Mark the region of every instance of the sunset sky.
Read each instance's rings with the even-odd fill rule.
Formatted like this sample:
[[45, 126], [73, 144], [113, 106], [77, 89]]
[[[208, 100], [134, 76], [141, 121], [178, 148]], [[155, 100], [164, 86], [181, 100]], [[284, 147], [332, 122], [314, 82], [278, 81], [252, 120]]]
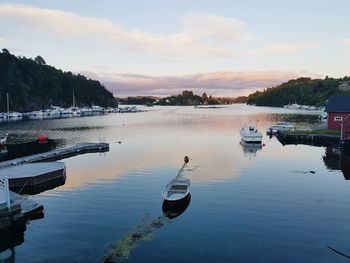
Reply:
[[208, 1], [204, 0], [150, 1], [77, 0], [43, 1], [0, 1], [0, 47], [9, 49], [11, 53], [28, 57], [42, 56], [47, 63], [63, 70], [82, 74], [100, 81], [118, 96], [137, 95], [166, 95], [179, 93], [184, 89], [189, 89], [197, 93], [205, 92], [218, 96], [233, 96], [246, 95], [255, 90], [269, 87], [298, 76], [321, 77], [342, 77], [350, 74], [350, 1], [342, 0], [331, 1], [319, 0], [288, 1], [256, 0], [237, 1], [229, 0]]

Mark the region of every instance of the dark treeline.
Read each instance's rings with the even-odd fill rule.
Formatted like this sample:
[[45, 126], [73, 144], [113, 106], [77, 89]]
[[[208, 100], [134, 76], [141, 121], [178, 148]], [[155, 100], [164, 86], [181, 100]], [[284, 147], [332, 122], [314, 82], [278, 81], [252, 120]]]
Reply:
[[205, 93], [202, 94], [202, 96], [196, 95], [191, 91], [184, 90], [181, 94], [175, 95], [170, 96], [162, 98], [150, 96], [140, 96], [121, 98], [116, 98], [118, 103], [122, 104], [141, 105], [149, 105], [147, 106], [156, 105], [213, 105], [222, 104], [243, 103], [247, 103], [247, 97], [243, 96], [235, 98], [223, 97], [212, 97], [210, 94], [209, 96]]
[[248, 96], [248, 104], [260, 106], [284, 106], [284, 105], [296, 103], [300, 105], [321, 106], [325, 105], [328, 99], [333, 95], [350, 94], [350, 77], [346, 77], [338, 79], [325, 77], [325, 79], [297, 78], [299, 79], [292, 80], [275, 87], [267, 89], [263, 91], [258, 91]]
[[224, 104], [241, 103], [245, 103], [248, 99], [245, 97], [232, 98], [212, 97], [210, 94], [209, 96], [205, 93], [202, 94], [202, 96], [196, 95], [191, 91], [184, 90], [181, 94], [173, 96], [166, 97], [159, 100], [158, 104], [161, 105], [211, 105]]
[[135, 96], [135, 97], [117, 98], [116, 97], [117, 102], [121, 104], [134, 105], [154, 105], [157, 101], [160, 98], [149, 96]]
[[10, 110], [17, 111], [28, 111], [41, 109], [49, 107], [53, 105], [64, 107], [68, 107], [72, 105], [73, 90], [75, 94], [77, 106], [85, 106], [98, 105], [106, 107], [109, 106], [115, 107], [117, 104], [112, 93], [107, 90], [99, 81], [88, 79], [80, 74], [76, 75], [70, 72], [64, 72], [51, 66], [47, 65], [42, 57], [38, 56], [34, 59], [26, 58], [21, 56], [17, 57], [11, 54], [7, 49], [3, 49], [0, 53], [0, 111], [6, 111], [6, 92], [10, 97]]

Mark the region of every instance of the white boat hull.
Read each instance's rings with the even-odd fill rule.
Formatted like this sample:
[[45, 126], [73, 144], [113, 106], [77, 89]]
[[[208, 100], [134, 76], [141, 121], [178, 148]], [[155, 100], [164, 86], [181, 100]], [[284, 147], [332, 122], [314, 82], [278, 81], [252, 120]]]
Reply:
[[262, 136], [261, 132], [258, 131], [255, 126], [251, 125], [249, 126], [245, 126], [240, 129], [240, 133], [242, 141], [243, 141], [246, 143], [253, 143], [257, 144], [262, 142]]
[[162, 193], [162, 195], [163, 199], [169, 202], [176, 202], [181, 200], [185, 198], [189, 195], [190, 191], [190, 180], [188, 179], [173, 179], [165, 188]]

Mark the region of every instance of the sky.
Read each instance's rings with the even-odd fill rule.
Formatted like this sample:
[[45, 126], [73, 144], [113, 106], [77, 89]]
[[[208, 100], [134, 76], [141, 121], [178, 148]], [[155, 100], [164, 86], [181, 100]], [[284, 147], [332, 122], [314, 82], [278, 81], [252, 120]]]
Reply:
[[116, 95], [120, 97], [142, 95], [167, 96], [180, 93], [184, 89], [191, 90], [198, 94], [205, 92], [212, 95], [236, 97], [279, 84], [290, 79], [302, 76], [316, 78], [348, 76], [350, 71], [350, 1], [344, 0], [305, 0], [301, 1], [249, 0], [242, 1], [230, 0], [162, 0], [134, 1], [103, 0], [97, 1], [88, 0], [4, 1], [0, 0], [0, 47], [8, 49], [11, 53], [32, 58], [41, 55], [47, 63], [63, 70], [85, 75], [90, 78], [97, 79]]

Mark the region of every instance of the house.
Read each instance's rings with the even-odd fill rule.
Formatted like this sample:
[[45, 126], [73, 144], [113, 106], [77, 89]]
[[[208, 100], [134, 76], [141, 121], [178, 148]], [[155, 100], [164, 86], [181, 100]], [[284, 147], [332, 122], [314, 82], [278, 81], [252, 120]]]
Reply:
[[340, 130], [341, 134], [342, 140], [350, 140], [350, 96], [333, 96], [329, 101], [325, 109], [325, 110], [328, 114], [328, 129], [335, 130]]

